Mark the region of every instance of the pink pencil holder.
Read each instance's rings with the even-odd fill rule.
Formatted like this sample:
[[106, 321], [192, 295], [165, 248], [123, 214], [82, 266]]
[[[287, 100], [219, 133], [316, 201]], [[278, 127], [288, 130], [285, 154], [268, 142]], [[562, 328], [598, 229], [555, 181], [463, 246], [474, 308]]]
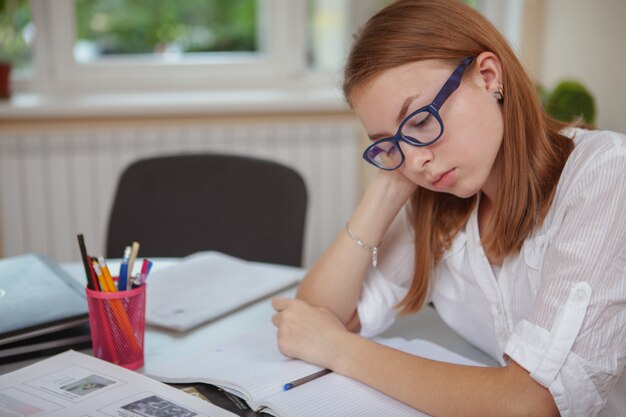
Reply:
[[146, 297], [146, 284], [131, 290], [115, 292], [103, 292], [86, 289], [93, 350], [93, 356], [108, 361], [132, 370], [140, 369], [144, 364], [144, 344]]

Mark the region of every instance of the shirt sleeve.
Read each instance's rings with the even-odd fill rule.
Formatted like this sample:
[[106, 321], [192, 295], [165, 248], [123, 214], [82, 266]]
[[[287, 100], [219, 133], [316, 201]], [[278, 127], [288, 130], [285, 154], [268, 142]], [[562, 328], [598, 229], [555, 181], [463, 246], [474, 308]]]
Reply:
[[361, 326], [360, 334], [366, 337], [372, 337], [384, 331], [394, 323], [398, 313], [396, 306], [405, 296], [412, 281], [414, 270], [414, 243], [413, 230], [408, 217], [408, 209], [404, 208], [399, 213], [386, 234], [380, 247], [378, 267], [371, 267], [365, 280], [357, 307], [357, 311]]
[[548, 236], [547, 245], [540, 271], [540, 282], [535, 303], [528, 318], [519, 322], [505, 348], [505, 354], [529, 371], [532, 378], [549, 389], [562, 416], [572, 417], [595, 416], [603, 410], [623, 371], [626, 359], [626, 147], [622, 141], [610, 151], [596, 155], [575, 173], [576, 179], [567, 190], [559, 208], [561, 221], [558, 228]]

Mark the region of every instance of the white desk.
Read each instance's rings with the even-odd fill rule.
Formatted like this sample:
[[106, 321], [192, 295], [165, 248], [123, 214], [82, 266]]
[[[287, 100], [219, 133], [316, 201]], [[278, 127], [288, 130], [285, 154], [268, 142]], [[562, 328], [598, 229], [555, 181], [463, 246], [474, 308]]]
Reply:
[[[169, 361], [198, 350], [199, 346], [209, 347], [222, 340], [232, 338], [245, 331], [267, 323], [273, 314], [269, 299], [256, 303], [215, 322], [204, 325], [184, 334], [148, 326], [145, 335], [145, 370], [149, 372], [151, 366]], [[429, 306], [416, 314], [402, 317], [389, 329], [380, 336], [387, 337], [394, 337], [398, 336], [408, 339], [420, 338], [431, 341], [473, 360], [489, 365], [497, 366], [496, 362], [484, 353], [471, 345], [449, 328], [440, 318], [436, 311]], [[84, 284], [85, 280], [82, 265], [78, 264], [63, 265], [66, 270], [80, 282]], [[37, 360], [29, 360], [0, 365], [0, 375], [27, 365]], [[161, 268], [171, 264], [173, 260], [159, 260], [155, 262], [154, 268]], [[295, 289], [283, 292], [286, 297], [295, 295]], [[89, 349], [85, 353], [92, 353]]]

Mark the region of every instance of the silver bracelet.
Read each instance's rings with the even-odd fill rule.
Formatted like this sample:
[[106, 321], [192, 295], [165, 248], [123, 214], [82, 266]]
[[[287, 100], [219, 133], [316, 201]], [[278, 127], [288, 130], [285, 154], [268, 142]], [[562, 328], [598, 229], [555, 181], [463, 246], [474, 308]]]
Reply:
[[350, 228], [348, 222], [346, 222], [346, 231], [350, 238], [359, 246], [370, 252], [372, 257], [372, 263], [373, 267], [377, 267], [378, 257], [378, 245], [374, 246], [369, 246], [354, 234]]

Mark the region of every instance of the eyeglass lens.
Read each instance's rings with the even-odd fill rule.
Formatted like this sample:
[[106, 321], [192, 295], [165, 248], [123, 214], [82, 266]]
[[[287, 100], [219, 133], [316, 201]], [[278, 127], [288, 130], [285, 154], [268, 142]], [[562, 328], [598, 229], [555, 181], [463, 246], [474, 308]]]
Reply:
[[[431, 143], [439, 137], [442, 131], [442, 126], [438, 119], [428, 111], [422, 111], [414, 115], [406, 120], [399, 133], [406, 139], [409, 144], [416, 145], [423, 145]], [[367, 152], [368, 159], [378, 166], [385, 169], [393, 169], [397, 167], [402, 163], [403, 157], [398, 143], [403, 139], [394, 141], [390, 139], [389, 141], [383, 141], [370, 147]]]

